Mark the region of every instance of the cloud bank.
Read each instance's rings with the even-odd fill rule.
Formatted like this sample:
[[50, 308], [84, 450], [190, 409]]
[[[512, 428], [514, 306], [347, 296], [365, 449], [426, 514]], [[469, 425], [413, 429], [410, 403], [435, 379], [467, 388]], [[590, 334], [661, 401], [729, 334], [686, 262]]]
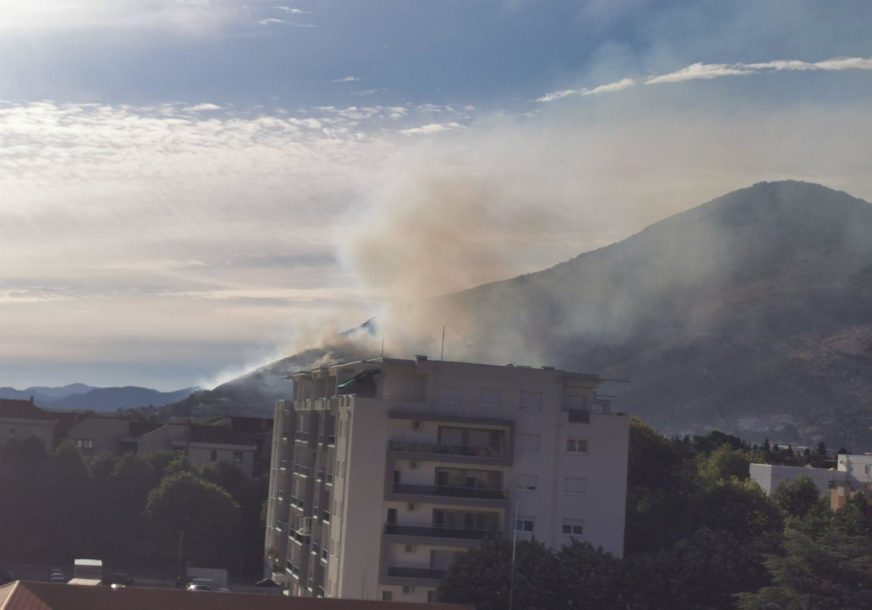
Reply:
[[872, 70], [872, 58], [854, 57], [842, 57], [813, 62], [794, 60], [775, 60], [766, 62], [725, 64], [695, 63], [670, 73], [640, 78], [623, 78], [617, 81], [592, 88], [566, 89], [552, 92], [539, 97], [535, 101], [546, 103], [572, 96], [588, 96], [624, 90], [639, 85], [653, 85], [681, 83], [696, 80], [708, 80], [732, 76], [744, 76], [775, 72], [797, 72], [863, 70]]

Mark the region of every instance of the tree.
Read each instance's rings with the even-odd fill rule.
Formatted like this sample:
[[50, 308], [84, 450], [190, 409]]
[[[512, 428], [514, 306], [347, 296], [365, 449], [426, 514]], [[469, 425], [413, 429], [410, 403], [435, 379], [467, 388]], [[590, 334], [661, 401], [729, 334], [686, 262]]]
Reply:
[[830, 527], [820, 537], [815, 538], [795, 529], [788, 529], [785, 535], [784, 554], [771, 557], [766, 563], [773, 580], [773, 585], [742, 596], [739, 607], [743, 610], [861, 610], [869, 608], [872, 597], [872, 541], [864, 537], [852, 536], [836, 527]]
[[163, 527], [168, 541], [176, 542], [180, 532], [183, 533], [184, 543], [192, 559], [205, 562], [226, 564], [233, 559], [227, 550], [235, 548], [239, 521], [239, 506], [227, 492], [215, 484], [203, 480], [191, 472], [179, 472], [165, 477], [159, 486], [149, 493], [146, 509], [147, 515], [157, 524]]
[[749, 478], [750, 460], [745, 452], [734, 448], [729, 444], [724, 444], [699, 461], [699, 473], [702, 479], [712, 482], [734, 478], [745, 480]]
[[513, 607], [517, 610], [544, 610], [558, 607], [554, 596], [562, 587], [557, 585], [558, 565], [555, 555], [538, 541], [522, 541], [517, 543], [515, 552], [514, 587], [512, 575], [512, 543], [500, 537], [494, 537], [483, 542], [480, 548], [468, 551], [457, 558], [439, 584], [436, 594], [440, 601], [474, 605], [477, 610], [503, 610], [508, 607], [510, 591], [513, 591]]
[[772, 495], [772, 499], [780, 508], [793, 517], [803, 518], [820, 502], [820, 493], [815, 483], [808, 476], [803, 476], [791, 481], [786, 481], [779, 485]]
[[761, 539], [770, 536], [779, 536], [783, 528], [783, 518], [778, 508], [762, 491], [754, 482], [720, 481], [706, 490], [698, 506], [697, 526], [717, 530], [727, 531], [738, 540], [744, 542]]
[[609, 610], [616, 607], [620, 595], [622, 564], [620, 560], [600, 549], [595, 548], [589, 544], [574, 540], [568, 545], [563, 547], [557, 554], [557, 581], [560, 586], [556, 608], [582, 608], [586, 610]]

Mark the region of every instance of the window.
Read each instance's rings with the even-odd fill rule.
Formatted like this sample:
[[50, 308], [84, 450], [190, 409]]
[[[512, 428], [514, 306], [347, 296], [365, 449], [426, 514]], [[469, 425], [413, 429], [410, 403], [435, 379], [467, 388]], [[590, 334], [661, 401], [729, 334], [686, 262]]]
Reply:
[[501, 394], [500, 390], [492, 389], [485, 389], [480, 391], [479, 401], [481, 406], [486, 408], [499, 409], [501, 402]]
[[587, 439], [575, 438], [567, 438], [567, 453], [573, 453], [584, 454], [588, 452], [588, 443]]
[[517, 438], [517, 451], [519, 454], [528, 453], [538, 453], [540, 449], [540, 436], [537, 434], [519, 434]]
[[214, 461], [213, 462], [217, 461], [217, 452], [216, 450], [212, 450], [210, 453], [210, 461]]
[[10, 434], [15, 434], [16, 430], [14, 427], [11, 427], [9, 430]]
[[94, 449], [94, 441], [91, 439], [76, 439], [76, 447], [80, 449]]
[[519, 474], [514, 477], [515, 489], [521, 491], [535, 491], [537, 487], [537, 475], [527, 474]]
[[392, 601], [393, 599], [392, 595], [393, 595], [392, 591], [391, 591], [386, 590], [382, 591], [382, 601]]
[[583, 531], [584, 521], [576, 519], [563, 519], [562, 530], [563, 534], [576, 535], [582, 535]]
[[567, 477], [565, 480], [564, 492], [572, 494], [586, 494], [587, 482], [586, 478]]
[[587, 405], [586, 397], [582, 395], [565, 395], [563, 398], [563, 408], [569, 410], [584, 410]]
[[515, 520], [515, 531], [520, 532], [534, 532], [534, 517], [530, 516], [518, 516]]
[[541, 410], [542, 406], [542, 392], [522, 391], [520, 395], [520, 408], [527, 410]]
[[239, 451], [235, 451], [233, 454], [233, 463], [237, 463], [238, 464], [243, 462], [243, 452]]

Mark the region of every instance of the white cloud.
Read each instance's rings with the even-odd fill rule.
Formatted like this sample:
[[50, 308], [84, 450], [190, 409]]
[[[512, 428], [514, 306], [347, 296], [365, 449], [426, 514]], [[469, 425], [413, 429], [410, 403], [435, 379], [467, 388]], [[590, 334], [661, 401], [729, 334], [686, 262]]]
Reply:
[[258, 21], [258, 24], [262, 25], [283, 24], [288, 23], [285, 20], [277, 18], [269, 17], [271, 18], [265, 18]]
[[182, 110], [189, 112], [205, 112], [221, 110], [221, 106], [216, 104], [207, 102], [183, 107]]
[[162, 30], [188, 35], [203, 35], [222, 28], [232, 22], [241, 19], [251, 11], [248, 5], [232, 0], [150, 0], [146, 2], [139, 0], [29, 0], [25, 2], [14, 0], [0, 0], [0, 31], [10, 34], [23, 33], [105, 29], [126, 30]]
[[632, 87], [638, 84], [650, 85], [671, 84], [697, 80], [707, 80], [733, 76], [744, 76], [771, 72], [792, 71], [808, 72], [821, 71], [872, 70], [872, 58], [852, 57], [841, 57], [828, 59], [816, 62], [808, 62], [797, 60], [777, 60], [753, 63], [729, 63], [711, 64], [698, 62], [672, 72], [640, 79], [624, 78], [614, 82], [592, 88], [567, 89], [551, 92], [536, 99], [537, 102], [550, 102], [572, 96], [587, 96], [618, 91]]
[[347, 76], [341, 78], [335, 79], [332, 81], [338, 83], [342, 83], [357, 82], [361, 80], [361, 79], [355, 76], [347, 75], [349, 76]]
[[446, 123], [434, 123], [423, 125], [418, 127], [405, 129], [400, 132], [405, 135], [431, 135], [453, 130], [462, 129], [462, 125], [456, 122], [450, 122]]
[[307, 11], [297, 8], [286, 6], [276, 6], [274, 9], [279, 10], [291, 15], [298, 15], [307, 14]]

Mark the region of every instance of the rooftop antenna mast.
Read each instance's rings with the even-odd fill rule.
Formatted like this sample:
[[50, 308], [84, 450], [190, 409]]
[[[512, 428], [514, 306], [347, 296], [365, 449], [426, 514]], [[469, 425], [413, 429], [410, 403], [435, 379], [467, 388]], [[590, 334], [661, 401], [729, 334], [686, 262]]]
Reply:
[[446, 328], [447, 327], [443, 326], [442, 333], [442, 342], [441, 347], [440, 360], [444, 360], [444, 352], [445, 340]]

